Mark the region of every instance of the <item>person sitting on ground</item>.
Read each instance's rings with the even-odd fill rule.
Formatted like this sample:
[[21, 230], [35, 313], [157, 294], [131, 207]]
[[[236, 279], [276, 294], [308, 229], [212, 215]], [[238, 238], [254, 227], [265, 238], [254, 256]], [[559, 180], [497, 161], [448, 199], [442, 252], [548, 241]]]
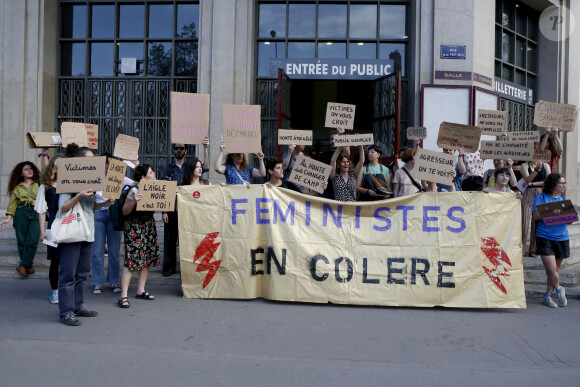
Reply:
[[226, 179], [226, 184], [231, 185], [235, 185], [250, 184], [252, 178], [261, 178], [266, 176], [266, 171], [264, 163], [264, 155], [262, 152], [255, 154], [259, 159], [259, 170], [248, 164], [246, 155], [242, 153], [232, 153], [227, 155], [226, 163], [222, 165], [223, 154], [225, 150], [225, 142], [220, 143], [220, 152], [218, 155], [214, 164], [214, 169], [217, 173], [225, 175]]

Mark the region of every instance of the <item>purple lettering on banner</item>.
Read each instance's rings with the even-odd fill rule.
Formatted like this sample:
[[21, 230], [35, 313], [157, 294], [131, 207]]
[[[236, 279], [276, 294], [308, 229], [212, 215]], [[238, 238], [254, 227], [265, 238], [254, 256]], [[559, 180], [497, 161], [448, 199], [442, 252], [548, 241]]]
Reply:
[[397, 206], [396, 209], [398, 210], [402, 210], [403, 212], [403, 225], [402, 230], [405, 231], [407, 230], [407, 212], [411, 210], [414, 210], [414, 206]]
[[256, 198], [256, 224], [269, 224], [271, 219], [267, 218], [266, 219], [262, 218], [262, 214], [268, 214], [269, 212], [268, 208], [263, 208], [261, 207], [261, 203], [267, 203], [271, 201], [271, 199], [265, 198]]
[[239, 214], [245, 214], [247, 210], [238, 210], [237, 208], [237, 204], [245, 203], [249, 203], [247, 199], [232, 199], [232, 224], [236, 224], [236, 215]]
[[326, 227], [327, 225], [328, 214], [330, 214], [333, 220], [335, 225], [339, 228], [342, 228], [342, 212], [343, 206], [341, 205], [338, 206], [336, 216], [330, 204], [324, 203], [323, 206], [323, 226]]
[[453, 213], [457, 211], [463, 213], [464, 213], [464, 209], [461, 207], [450, 207], [447, 213], [447, 217], [452, 221], [456, 222], [460, 224], [460, 226], [456, 228], [453, 228], [449, 226], [447, 226], [447, 230], [455, 233], [459, 233], [464, 230], [466, 229], [466, 224], [464, 220], [460, 218], [453, 216]]
[[389, 207], [380, 207], [375, 210], [374, 214], [374, 218], [378, 220], [386, 222], [385, 226], [380, 227], [376, 225], [373, 226], [373, 229], [377, 231], [386, 231], [390, 229], [391, 225], [391, 219], [386, 216], [382, 216], [379, 214], [383, 211], [391, 212]]
[[295, 208], [295, 202], [291, 201], [288, 206], [287, 211], [284, 213], [280, 204], [279, 200], [275, 199], [274, 202], [274, 217], [273, 224], [277, 224], [279, 215], [281, 222], [287, 222], [288, 217], [290, 213], [290, 224], [294, 226]]
[[429, 227], [427, 222], [432, 222], [430, 221], [436, 222], [438, 221], [438, 217], [429, 217], [428, 215], [428, 211], [439, 211], [441, 207], [437, 206], [424, 206], [423, 209], [423, 231], [426, 232], [436, 232], [440, 231], [440, 227]]
[[575, 212], [574, 214], [569, 214], [559, 215], [548, 217], [542, 219], [545, 223], [547, 225], [552, 225], [567, 224], [575, 222], [579, 220], [578, 216]]

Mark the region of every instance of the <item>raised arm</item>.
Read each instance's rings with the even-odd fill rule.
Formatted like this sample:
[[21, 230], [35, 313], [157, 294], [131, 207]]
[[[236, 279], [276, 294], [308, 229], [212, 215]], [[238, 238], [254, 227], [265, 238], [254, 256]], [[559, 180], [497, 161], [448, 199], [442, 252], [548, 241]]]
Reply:
[[331, 171], [329, 177], [329, 179], [331, 179], [335, 176], [336, 172], [336, 163], [338, 156], [339, 151], [339, 147], [336, 147], [336, 148], [332, 156], [330, 161]]
[[214, 169], [216, 172], [221, 174], [225, 174], [226, 170], [226, 168], [224, 164], [222, 164], [223, 155], [225, 148], [225, 142], [220, 143], [220, 151], [215, 161], [214, 165]]
[[465, 175], [466, 173], [466, 167], [463, 158], [464, 153], [462, 149], [458, 149], [458, 170], [460, 175]]
[[256, 155], [259, 159], [259, 170], [255, 169], [252, 172], [252, 176], [255, 178], [265, 177], [266, 175], [266, 170], [264, 162], [264, 155], [261, 151], [260, 153], [256, 153]]
[[509, 182], [509, 183], [511, 187], [515, 187], [517, 184], [517, 180], [514, 173], [513, 168], [513, 160], [512, 160], [508, 158], [506, 161], [508, 165], [508, 168], [507, 166], [510, 175]]
[[204, 150], [204, 158], [203, 167], [206, 168], [208, 167], [209, 159], [209, 147], [210, 143], [209, 138], [210, 137], [206, 136], [202, 144], [203, 144]]
[[355, 168], [355, 174], [357, 177], [362, 174], [362, 170], [365, 160], [365, 155], [364, 148], [361, 144], [361, 146], [359, 146], [359, 160]]
[[296, 144], [293, 144], [289, 145], [286, 157], [283, 161], [283, 168], [285, 171], [288, 167], [294, 150], [296, 146]]

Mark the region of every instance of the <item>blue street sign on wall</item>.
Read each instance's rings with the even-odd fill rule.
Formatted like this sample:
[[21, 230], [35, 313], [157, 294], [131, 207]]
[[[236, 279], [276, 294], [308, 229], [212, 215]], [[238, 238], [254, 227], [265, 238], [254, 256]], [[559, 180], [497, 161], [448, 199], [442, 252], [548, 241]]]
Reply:
[[440, 45], [440, 59], [466, 59], [466, 45]]

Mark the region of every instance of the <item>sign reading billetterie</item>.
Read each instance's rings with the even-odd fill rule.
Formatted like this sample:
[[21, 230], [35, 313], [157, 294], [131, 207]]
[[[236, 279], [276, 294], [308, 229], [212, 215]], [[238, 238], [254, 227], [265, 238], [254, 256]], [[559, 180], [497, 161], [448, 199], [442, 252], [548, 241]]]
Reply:
[[528, 161], [533, 159], [534, 151], [534, 145], [532, 142], [510, 141], [481, 141], [481, 151], [480, 155], [481, 159], [500, 159], [504, 160], [509, 158], [513, 160], [521, 160]]
[[300, 145], [312, 145], [313, 137], [312, 130], [299, 130], [291, 129], [293, 130], [283, 129], [278, 129], [278, 145], [289, 145], [293, 144]]
[[345, 134], [334, 137], [335, 146], [351, 146], [370, 145], [374, 144], [374, 138], [373, 133], [367, 133], [365, 134], [361, 134], [345, 135]]
[[446, 154], [441, 152], [436, 152], [419, 148], [418, 147], [415, 157], [415, 166], [413, 172], [416, 179], [439, 183], [447, 185], [451, 184], [452, 178], [452, 173], [455, 169], [455, 156]]
[[256, 153], [261, 152], [261, 105], [229, 105], [223, 105], [223, 136], [226, 144], [225, 153], [247, 153], [251, 152]]
[[342, 202], [304, 195], [286, 189], [269, 189], [261, 185], [239, 186], [182, 186], [178, 196], [181, 281], [184, 298], [249, 299], [261, 297], [272, 300], [299, 302], [393, 306], [480, 308], [526, 308], [521, 242], [521, 204], [514, 194], [496, 193], [477, 195], [467, 192], [414, 195], [377, 202]]
[[437, 145], [442, 148], [453, 149], [462, 149], [466, 152], [472, 153], [476, 152], [479, 147], [479, 143], [481, 135], [481, 131], [479, 127], [446, 122], [442, 122], [440, 126], [437, 142]]
[[308, 158], [303, 155], [299, 155], [296, 160], [294, 167], [289, 177], [289, 181], [305, 187], [322, 194], [324, 191], [322, 184], [327, 181], [331, 171], [331, 166], [310, 158]]
[[541, 100], [535, 105], [534, 120], [534, 124], [543, 127], [556, 127], [563, 131], [573, 131], [575, 128], [578, 112], [575, 105], [563, 104], [555, 103]]
[[76, 193], [84, 190], [103, 191], [105, 184], [105, 169], [106, 157], [76, 157], [72, 158], [60, 158], [58, 161], [58, 169], [56, 193]]
[[209, 116], [210, 96], [206, 94], [171, 92], [171, 142], [174, 144], [201, 144], [208, 134], [209, 122]]
[[124, 162], [111, 158], [109, 161], [109, 167], [106, 174], [105, 181], [105, 185], [102, 196], [104, 198], [108, 198], [119, 199], [122, 191], [127, 166]]
[[356, 105], [343, 104], [337, 103], [328, 102], [327, 106], [327, 110], [325, 122], [325, 127], [334, 128], [341, 127], [345, 129], [353, 129], [354, 123]]
[[174, 212], [177, 185], [177, 181], [156, 180], [142, 179], [139, 184], [139, 193], [143, 195], [143, 198], [137, 202], [137, 211], [155, 211]]
[[477, 126], [481, 129], [481, 135], [487, 135], [498, 136], [502, 134], [506, 129], [507, 125], [507, 112], [503, 111], [489, 110], [478, 109], [478, 122]]

